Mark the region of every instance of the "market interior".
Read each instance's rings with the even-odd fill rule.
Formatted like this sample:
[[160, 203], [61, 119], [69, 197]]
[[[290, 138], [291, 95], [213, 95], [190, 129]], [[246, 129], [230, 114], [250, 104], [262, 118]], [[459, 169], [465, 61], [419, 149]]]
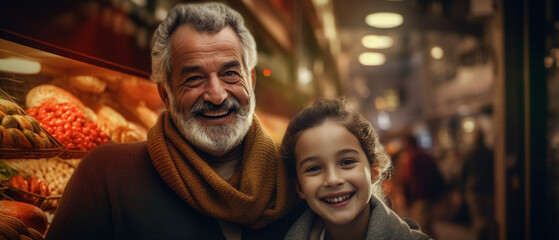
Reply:
[[[416, 137], [418, 146], [431, 156], [436, 167], [430, 175], [441, 175], [442, 187], [424, 221], [429, 232], [436, 239], [552, 239], [558, 238], [559, 194], [559, 78], [559, 5], [558, 1], [500, 0], [232, 0], [224, 2], [243, 14], [257, 42], [258, 54], [256, 93], [257, 112], [267, 130], [279, 144], [290, 118], [314, 99], [321, 97], [347, 96], [377, 128], [381, 139], [395, 166], [391, 180], [385, 186], [389, 205], [402, 217], [413, 217], [413, 199], [404, 191], [406, 183], [400, 180], [401, 168], [406, 168], [406, 139], [410, 136]], [[22, 0], [3, 4], [0, 14], [0, 82], [1, 98], [9, 99], [35, 118], [58, 144], [34, 153], [35, 159], [29, 159], [28, 151], [1, 149], [0, 158], [12, 167], [27, 170], [52, 186], [49, 198], [37, 192], [30, 201], [44, 210], [51, 219], [65, 184], [82, 157], [92, 148], [107, 141], [122, 142], [144, 141], [146, 132], [164, 109], [155, 85], [150, 82], [150, 37], [169, 9], [179, 2], [205, 2], [199, 1], [156, 0], [49, 1]], [[44, 113], [50, 107], [34, 104], [49, 98], [77, 102], [78, 109], [71, 109], [64, 115], [83, 119], [84, 124], [72, 128], [71, 122], [52, 123]], [[478, 195], [490, 196], [486, 205], [472, 203], [467, 183], [474, 178], [483, 186]], [[474, 233], [479, 219], [490, 222], [486, 238], [478, 238]], [[1, 199], [18, 197], [17, 189], [11, 185], [0, 189]], [[479, 145], [491, 153], [486, 158], [472, 157], [472, 152]], [[64, 134], [77, 128], [95, 136]], [[437, 184], [428, 179], [410, 179], [432, 186]], [[480, 214], [480, 208], [491, 214]]]

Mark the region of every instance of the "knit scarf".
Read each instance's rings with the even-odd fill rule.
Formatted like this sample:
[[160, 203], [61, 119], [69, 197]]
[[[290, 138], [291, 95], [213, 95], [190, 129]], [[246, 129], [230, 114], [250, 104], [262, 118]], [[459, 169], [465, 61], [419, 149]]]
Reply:
[[159, 118], [156, 124], [148, 131], [147, 142], [148, 150], [155, 168], [166, 184], [193, 208], [208, 216], [240, 224], [253, 229], [259, 229], [284, 215], [290, 208], [294, 194], [289, 186], [283, 163], [280, 159], [277, 147], [269, 135], [264, 132], [259, 119], [255, 115], [243, 144], [242, 162], [231, 179], [225, 180], [214, 171], [208, 163], [197, 154], [176, 127], [168, 112], [164, 112]]

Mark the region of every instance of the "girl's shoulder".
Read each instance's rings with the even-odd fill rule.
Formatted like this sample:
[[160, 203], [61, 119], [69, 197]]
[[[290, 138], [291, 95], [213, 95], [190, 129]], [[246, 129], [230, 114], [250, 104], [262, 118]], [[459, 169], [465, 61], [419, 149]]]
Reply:
[[284, 239], [285, 240], [305, 240], [310, 239], [309, 237], [314, 228], [316, 228], [315, 224], [317, 219], [321, 219], [308, 207], [303, 214], [296, 220], [289, 230]]
[[371, 204], [371, 213], [367, 235], [367, 239], [411, 239], [415, 240], [432, 239], [420, 231], [419, 225], [412, 220], [407, 218], [403, 219], [399, 217], [396, 213], [386, 206], [380, 199], [373, 197]]

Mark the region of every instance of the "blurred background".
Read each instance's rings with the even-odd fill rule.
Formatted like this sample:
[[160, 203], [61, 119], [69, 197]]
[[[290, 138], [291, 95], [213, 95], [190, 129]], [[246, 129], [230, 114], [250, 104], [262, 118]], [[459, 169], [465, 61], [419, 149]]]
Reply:
[[[221, 1], [242, 13], [257, 42], [258, 56], [256, 94], [258, 111], [268, 131], [279, 141], [291, 116], [318, 97], [345, 96], [353, 101], [376, 128], [395, 166], [392, 176], [385, 186], [389, 204], [401, 217], [411, 217], [436, 239], [559, 239], [559, 23], [559, 2], [554, 0], [235, 0]], [[85, 74], [110, 78], [148, 80], [150, 72], [150, 38], [155, 28], [164, 18], [168, 10], [178, 2], [200, 2], [168, 0], [110, 0], [88, 1], [57, 0], [45, 1], [22, 0], [3, 2], [0, 11], [0, 62], [13, 56], [41, 63], [39, 69], [28, 73], [18, 72], [4, 62], [0, 63], [0, 87], [25, 107], [25, 94], [34, 86], [72, 76]]]

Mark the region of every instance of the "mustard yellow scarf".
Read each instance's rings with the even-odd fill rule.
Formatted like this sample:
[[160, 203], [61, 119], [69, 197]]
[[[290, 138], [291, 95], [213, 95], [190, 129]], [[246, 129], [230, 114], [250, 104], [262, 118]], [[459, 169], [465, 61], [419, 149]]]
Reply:
[[257, 229], [284, 215], [292, 205], [295, 196], [288, 183], [283, 163], [280, 159], [276, 145], [269, 135], [264, 132], [259, 119], [255, 116], [251, 126], [244, 140], [244, 147], [241, 164], [231, 179], [225, 180], [218, 175], [205, 160], [201, 159], [197, 153], [190, 146], [175, 126], [168, 112], [164, 112], [159, 118], [156, 124], [148, 132], [147, 142], [149, 154], [156, 169], [166, 184], [191, 206], [205, 215], [244, 225], [250, 228]]

